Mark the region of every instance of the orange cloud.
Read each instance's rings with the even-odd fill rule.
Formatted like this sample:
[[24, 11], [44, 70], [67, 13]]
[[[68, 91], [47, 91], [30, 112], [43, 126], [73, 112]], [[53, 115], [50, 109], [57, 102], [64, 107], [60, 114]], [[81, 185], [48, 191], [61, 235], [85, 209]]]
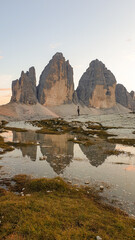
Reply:
[[10, 91], [12, 89], [8, 88], [1, 88], [0, 91]]

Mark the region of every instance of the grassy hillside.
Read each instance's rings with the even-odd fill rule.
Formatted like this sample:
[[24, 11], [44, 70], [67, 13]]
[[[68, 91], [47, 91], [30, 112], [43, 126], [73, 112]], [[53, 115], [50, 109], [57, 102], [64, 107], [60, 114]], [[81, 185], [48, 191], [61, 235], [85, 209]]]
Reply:
[[[30, 179], [30, 177], [23, 175], [19, 175], [13, 178], [14, 184], [10, 191], [0, 190], [0, 239], [15, 240], [21, 240], [25, 239], [34, 240], [83, 240], [96, 239], [96, 236], [100, 236], [105, 240], [131, 240], [135, 239], [135, 221], [119, 210], [108, 206], [101, 203], [97, 193], [92, 188], [86, 187], [79, 187], [72, 186], [64, 182], [61, 178], [49, 179]], [[17, 196], [14, 192], [18, 192]]]

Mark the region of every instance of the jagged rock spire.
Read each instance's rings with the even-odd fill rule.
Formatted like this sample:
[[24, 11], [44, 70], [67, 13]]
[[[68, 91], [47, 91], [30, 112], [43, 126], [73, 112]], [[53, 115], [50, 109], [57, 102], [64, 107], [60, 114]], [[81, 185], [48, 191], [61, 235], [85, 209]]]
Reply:
[[73, 69], [69, 63], [69, 61], [66, 61], [62, 53], [56, 53], [52, 58], [41, 74], [39, 84], [37, 88], [38, 96], [38, 101], [42, 104], [49, 106], [47, 105], [60, 105], [66, 103], [71, 103], [72, 101], [73, 94], [74, 90], [73, 75]]
[[37, 102], [36, 82], [35, 70], [34, 66], [33, 68], [32, 66], [25, 74], [22, 70], [21, 76], [19, 80], [16, 80], [12, 82], [12, 93], [11, 102], [14, 102], [26, 104], [36, 104]]

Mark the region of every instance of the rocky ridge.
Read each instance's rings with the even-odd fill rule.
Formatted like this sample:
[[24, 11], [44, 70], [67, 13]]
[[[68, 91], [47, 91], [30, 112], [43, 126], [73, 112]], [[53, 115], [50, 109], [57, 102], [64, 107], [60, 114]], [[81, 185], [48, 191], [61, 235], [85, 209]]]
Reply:
[[31, 67], [28, 72], [25, 73], [22, 71], [20, 79], [12, 82], [12, 92], [11, 103], [20, 103], [28, 105], [33, 105], [39, 103], [42, 105], [51, 107], [52, 106], [59, 106], [65, 104], [80, 104], [83, 106], [98, 108], [103, 108], [105, 109], [112, 108], [118, 103], [129, 109], [135, 110], [135, 99], [134, 92], [128, 93], [125, 87], [121, 84], [116, 84], [116, 79], [112, 72], [106, 68], [106, 67], [102, 62], [97, 59], [91, 62], [88, 68], [81, 78], [78, 86], [76, 90], [74, 90], [73, 73], [73, 69], [69, 62], [70, 61], [66, 61], [62, 53], [56, 53], [44, 69], [41, 74], [38, 86], [36, 88], [36, 76], [34, 67]]

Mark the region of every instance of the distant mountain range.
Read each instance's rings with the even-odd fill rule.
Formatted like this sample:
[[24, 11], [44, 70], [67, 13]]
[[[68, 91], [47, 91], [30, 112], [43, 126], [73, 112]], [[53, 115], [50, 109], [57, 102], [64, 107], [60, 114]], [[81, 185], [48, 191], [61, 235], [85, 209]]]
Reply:
[[135, 94], [133, 90], [130, 94], [122, 84], [117, 84], [115, 77], [111, 71], [107, 69], [103, 63], [97, 59], [91, 62], [88, 68], [85, 73], [84, 72], [75, 91], [74, 88], [73, 73], [73, 69], [69, 62], [70, 61], [66, 61], [62, 53], [56, 53], [52, 58], [41, 74], [38, 86], [36, 86], [36, 79], [35, 68], [31, 67], [28, 72], [24, 73], [23, 70], [19, 79], [12, 82], [12, 92], [11, 103], [20, 103], [29, 105], [33, 105], [37, 103], [48, 107], [51, 106], [56, 106], [64, 104], [69, 104], [71, 103], [84, 105], [88, 107], [99, 108], [112, 108], [118, 103], [134, 111], [135, 109]]

